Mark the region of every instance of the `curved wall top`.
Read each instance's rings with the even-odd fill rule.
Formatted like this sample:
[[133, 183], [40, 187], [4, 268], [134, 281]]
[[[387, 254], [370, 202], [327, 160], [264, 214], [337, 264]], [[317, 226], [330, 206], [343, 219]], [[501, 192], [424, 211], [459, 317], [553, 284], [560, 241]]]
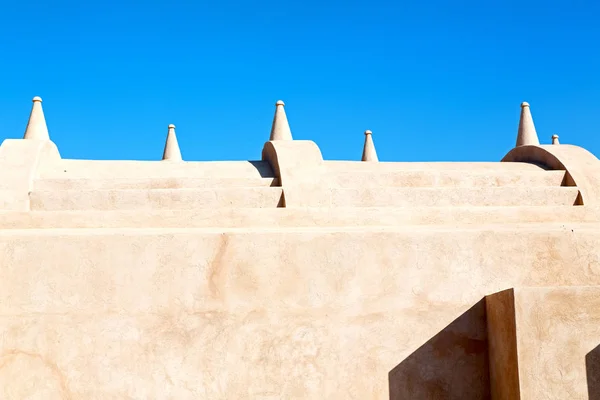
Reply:
[[593, 154], [581, 147], [573, 145], [526, 145], [513, 148], [501, 161], [504, 162], [524, 162], [536, 164], [552, 170], [567, 170], [565, 186], [577, 186], [581, 194], [581, 205], [600, 205], [600, 161]]
[[281, 186], [285, 187], [284, 198], [285, 207], [294, 206], [320, 206], [328, 204], [329, 198], [328, 193], [324, 190], [327, 186], [324, 180], [322, 167], [323, 163], [322, 153], [315, 142], [306, 140], [273, 140], [265, 143], [262, 154], [262, 159], [269, 162], [275, 174], [279, 178]]

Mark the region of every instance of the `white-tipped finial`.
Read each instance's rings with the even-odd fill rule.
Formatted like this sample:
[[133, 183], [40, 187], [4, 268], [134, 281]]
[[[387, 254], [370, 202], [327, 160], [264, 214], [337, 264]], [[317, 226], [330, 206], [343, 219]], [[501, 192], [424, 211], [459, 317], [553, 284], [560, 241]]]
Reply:
[[167, 161], [182, 161], [182, 158], [175, 132], [175, 125], [171, 124], [168, 127], [168, 133], [163, 154], [162, 160]]
[[532, 117], [530, 107], [526, 101], [521, 104], [521, 111], [517, 137], [516, 146], [531, 145], [540, 145], [539, 141]]
[[287, 118], [284, 107], [284, 102], [280, 100], [276, 102], [276, 108], [271, 130], [270, 137], [270, 141], [277, 140], [293, 140], [291, 130]]
[[557, 134], [553, 134], [555, 135], [552, 135], [552, 144], [554, 145], [558, 145], [560, 144], [559, 140], [559, 136]]
[[364, 144], [362, 157], [362, 161], [369, 162], [378, 162], [378, 158], [372, 137], [372, 133], [369, 129], [364, 132], [365, 136], [365, 140]]
[[49, 134], [44, 115], [42, 107], [42, 99], [37, 96], [32, 99], [33, 103], [30, 115], [23, 139], [38, 140], [49, 140]]

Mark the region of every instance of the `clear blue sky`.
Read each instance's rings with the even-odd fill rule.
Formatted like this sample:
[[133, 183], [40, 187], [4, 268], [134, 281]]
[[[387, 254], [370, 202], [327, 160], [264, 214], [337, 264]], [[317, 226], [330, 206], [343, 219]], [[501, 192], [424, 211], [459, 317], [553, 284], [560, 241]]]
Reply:
[[22, 137], [34, 95], [41, 95], [51, 136], [65, 158], [130, 159], [161, 159], [168, 124], [174, 123], [185, 160], [259, 159], [263, 143], [268, 139], [275, 100], [284, 99], [294, 138], [316, 140], [326, 159], [360, 159], [365, 129], [371, 129], [381, 161], [481, 160], [497, 161], [515, 144], [520, 102], [529, 101], [541, 142], [549, 142], [551, 134], [558, 133], [562, 142], [582, 145], [600, 157], [600, 6], [597, 1], [421, 1], [202, 1], [14, 1], [0, 0], [0, 139]]

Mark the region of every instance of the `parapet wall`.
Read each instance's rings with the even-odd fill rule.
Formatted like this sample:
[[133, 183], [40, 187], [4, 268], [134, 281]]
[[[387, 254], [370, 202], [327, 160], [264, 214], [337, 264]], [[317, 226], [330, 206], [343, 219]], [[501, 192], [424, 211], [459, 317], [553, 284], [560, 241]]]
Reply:
[[[600, 344], [598, 316], [592, 305], [600, 301], [600, 241], [597, 173], [600, 161], [578, 146], [532, 144], [532, 128], [521, 122], [519, 145], [499, 163], [407, 163], [378, 161], [370, 131], [365, 138], [364, 161], [324, 161], [315, 142], [292, 140], [282, 103], [277, 105], [271, 138], [264, 146], [263, 160], [248, 162], [182, 162], [173, 127], [169, 127], [169, 160], [152, 162], [65, 160], [40, 127], [41, 106], [37, 100], [26, 139], [6, 140], [0, 147], [0, 330], [0, 398], [354, 399], [535, 399], [538, 387], [552, 387], [569, 398], [590, 398], [600, 379], [595, 347]], [[528, 352], [528, 343], [540, 343], [543, 353]], [[585, 340], [577, 342], [577, 332], [585, 332]]]
[[[521, 156], [519, 147], [507, 155], [506, 161], [520, 156], [527, 162], [481, 163], [424, 163], [324, 161], [316, 144], [309, 141], [266, 142], [263, 161], [233, 162], [90, 161], [61, 159], [55, 146], [50, 141], [6, 140], [0, 148], [0, 160], [4, 177], [1, 194], [3, 209], [24, 210], [127, 210], [163, 208], [167, 209], [281, 207], [291, 208], [404, 207], [554, 206], [596, 204], [598, 198], [596, 177], [597, 159], [579, 147], [562, 145], [560, 153], [550, 146], [549, 150], [570, 156], [566, 163], [542, 164], [543, 160]], [[189, 205], [186, 198], [206, 199]], [[542, 147], [543, 154], [555, 154]]]

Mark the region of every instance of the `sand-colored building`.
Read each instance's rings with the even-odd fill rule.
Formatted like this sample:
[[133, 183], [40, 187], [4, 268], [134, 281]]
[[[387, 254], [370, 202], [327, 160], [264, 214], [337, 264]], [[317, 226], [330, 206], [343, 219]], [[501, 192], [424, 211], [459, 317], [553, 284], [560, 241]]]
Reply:
[[363, 161], [325, 161], [315, 142], [293, 140], [283, 103], [277, 102], [270, 140], [264, 144], [261, 161], [183, 162], [174, 127], [170, 125], [162, 161], [102, 161], [63, 159], [47, 130], [40, 99], [35, 97], [24, 139], [6, 139], [0, 147], [0, 399], [9, 399], [485, 399], [600, 399], [600, 160], [583, 148], [565, 144], [540, 145], [528, 104], [523, 103], [515, 148], [499, 162], [404, 163], [379, 161], [371, 131], [366, 131]]

